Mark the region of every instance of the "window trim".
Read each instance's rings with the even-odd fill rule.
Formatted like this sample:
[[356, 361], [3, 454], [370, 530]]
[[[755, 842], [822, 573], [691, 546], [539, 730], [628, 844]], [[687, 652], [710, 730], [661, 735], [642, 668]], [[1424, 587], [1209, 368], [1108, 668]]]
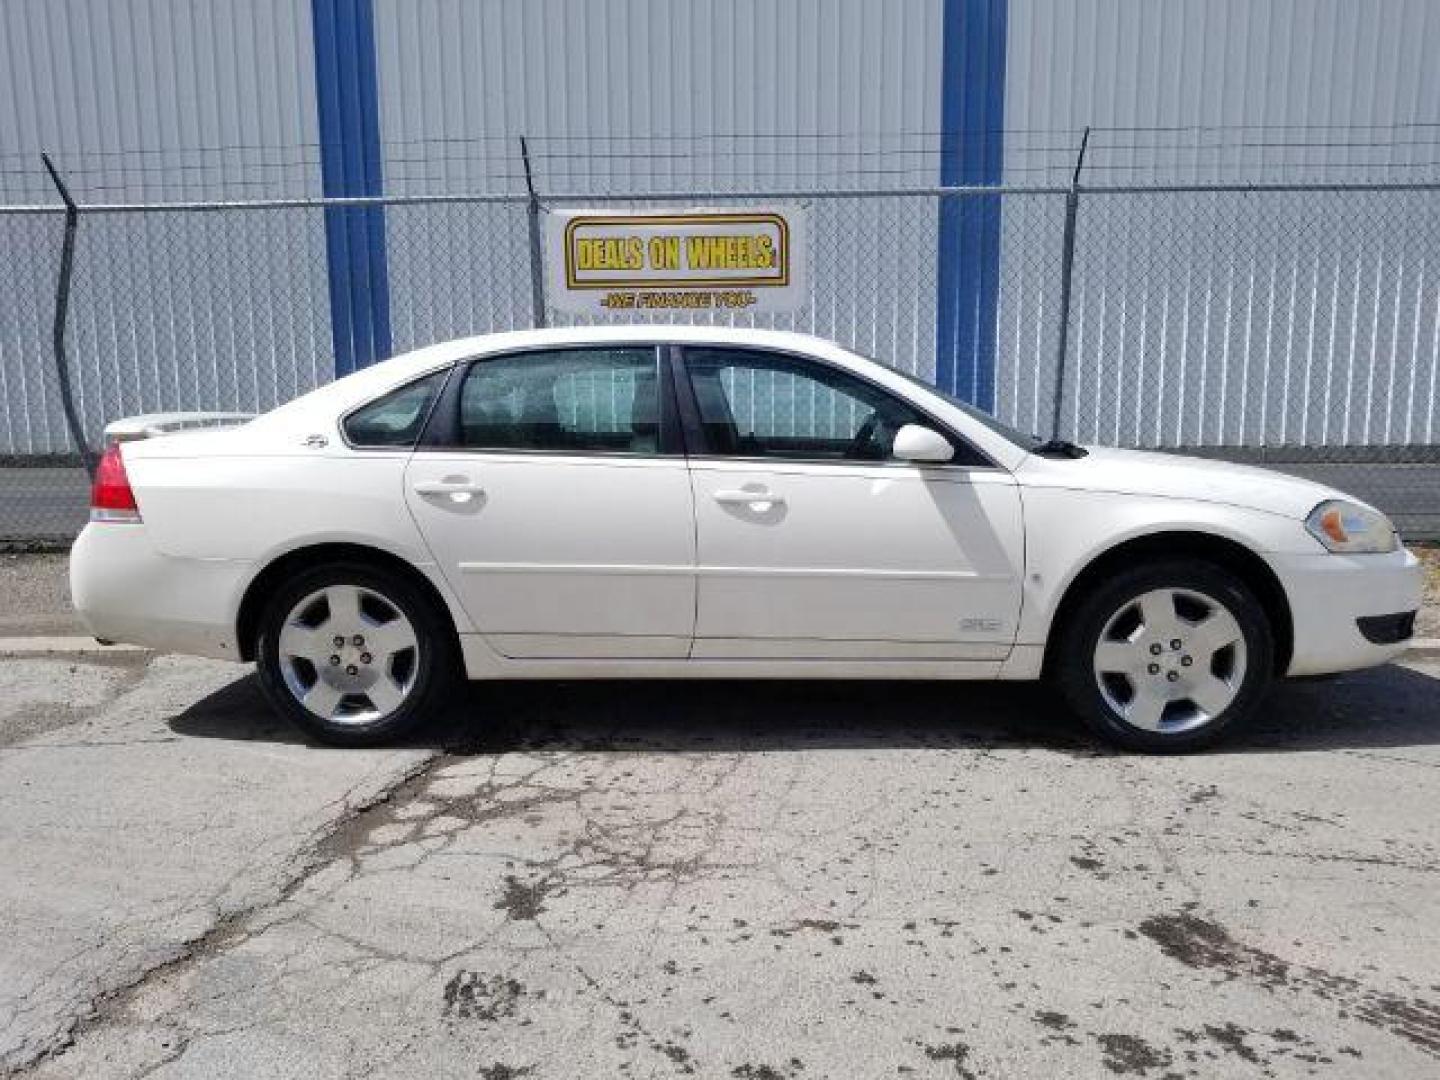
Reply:
[[[674, 376], [664, 356], [665, 346], [654, 339], [615, 342], [536, 345], [468, 357], [454, 363], [454, 372], [438, 398], [420, 438], [414, 447], [414, 451], [526, 457], [581, 458], [615, 458], [641, 460], [685, 458], [685, 446], [675, 402]], [[651, 352], [655, 365], [659, 398], [659, 449], [654, 453], [625, 450], [594, 450], [482, 447], [466, 445], [460, 441], [460, 410], [464, 384], [474, 367], [488, 362], [539, 353], [612, 351], [621, 349], [645, 349]]]
[[[678, 369], [676, 386], [688, 455], [692, 459], [764, 463], [771, 466], [790, 464], [817, 465], [845, 468], [884, 468], [1006, 471], [987, 453], [930, 410], [872, 378], [816, 355], [795, 350], [725, 343], [687, 343], [672, 344], [673, 361]], [[855, 380], [904, 405], [924, 418], [927, 422], [958, 446], [968, 448], [978, 461], [970, 464], [954, 462], [922, 463], [891, 459], [872, 461], [811, 457], [727, 454], [713, 449], [704, 430], [688, 364], [688, 353], [693, 350], [717, 350], [773, 356], [814, 365]]]
[[[353, 406], [341, 414], [337, 421], [337, 431], [343, 446], [356, 453], [412, 453], [421, 446], [432, 424], [437, 410], [452, 383], [456, 364], [451, 362], [438, 366], [387, 389]], [[416, 439], [409, 444], [388, 446], [370, 445], [353, 442], [348, 431], [348, 423], [355, 414], [394, 394], [441, 373], [445, 375], [438, 391], [430, 403]]]

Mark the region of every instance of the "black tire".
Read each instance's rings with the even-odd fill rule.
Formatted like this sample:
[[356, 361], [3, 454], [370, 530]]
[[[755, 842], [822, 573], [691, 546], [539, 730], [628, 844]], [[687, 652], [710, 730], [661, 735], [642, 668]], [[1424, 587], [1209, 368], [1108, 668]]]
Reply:
[[[1110, 576], [1087, 592], [1063, 624], [1056, 627], [1057, 640], [1052, 641], [1050, 679], [1071, 709], [1102, 739], [1121, 748], [1149, 753], [1178, 753], [1206, 748], [1244, 723], [1253, 714], [1273, 679], [1274, 637], [1265, 611], [1243, 581], [1222, 567], [1201, 561], [1177, 560], [1145, 563]], [[1175, 679], [1190, 678], [1191, 670], [1174, 668], [1169, 641], [1160, 645], [1164, 651], [1135, 676], [1100, 674], [1097, 653], [1107, 626], [1122, 631], [1122, 641], [1107, 637], [1107, 642], [1123, 644], [1122, 612], [1136, 612], [1139, 598], [1157, 589], [1198, 594], [1222, 607], [1238, 625], [1243, 642], [1243, 674], [1234, 667], [1238, 651], [1230, 646], [1232, 700], [1212, 716], [1195, 703], [1181, 700], [1165, 707], [1164, 718], [1176, 713], [1174, 728], [1153, 730], [1130, 723], [1115, 703], [1133, 683], [1149, 677], [1161, 692], [1167, 688], [1159, 681], [1172, 677], [1169, 669], [1150, 675], [1160, 664], [1171, 664]], [[1211, 658], [1223, 676], [1226, 653], [1223, 648]], [[1142, 627], [1134, 632], [1137, 641], [1147, 640]], [[1196, 661], [1183, 654], [1178, 657], [1192, 668]], [[1183, 595], [1177, 607], [1190, 601]], [[1153, 642], [1142, 646], [1147, 655]]]
[[[299, 572], [276, 589], [268, 601], [260, 620], [256, 653], [261, 689], [274, 708], [314, 740], [333, 746], [366, 747], [390, 744], [413, 732], [440, 713], [451, 696], [460, 667], [453, 630], [448, 617], [425, 592], [403, 576], [360, 562], [340, 562]], [[292, 610], [313, 593], [333, 587], [360, 589], [369, 604], [376, 596], [410, 621], [416, 644], [404, 675], [406, 689], [397, 708], [371, 720], [349, 718], [327, 719], [306, 708], [292, 691], [280, 653], [280, 638]]]

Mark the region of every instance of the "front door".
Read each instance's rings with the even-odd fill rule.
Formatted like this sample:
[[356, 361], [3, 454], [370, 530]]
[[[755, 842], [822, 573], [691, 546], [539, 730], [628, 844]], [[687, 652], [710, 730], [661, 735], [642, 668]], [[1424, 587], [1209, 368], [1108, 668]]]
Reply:
[[817, 360], [777, 353], [723, 348], [688, 348], [683, 352], [694, 422], [704, 444], [691, 458], [698, 537], [696, 658], [1003, 659], [1014, 642], [1020, 605], [1022, 521], [1018, 489], [1011, 476], [956, 438], [956, 458], [947, 465], [916, 465], [892, 460], [889, 444], [904, 423], [936, 424], [890, 392]]
[[436, 425], [448, 445], [418, 448], [406, 471], [406, 500], [432, 552], [477, 627], [500, 654], [512, 657], [686, 657], [691, 643], [695, 605], [693, 500], [682, 449], [669, 433], [667, 394], [662, 393], [654, 346], [569, 348], [517, 353], [475, 360], [445, 398]]

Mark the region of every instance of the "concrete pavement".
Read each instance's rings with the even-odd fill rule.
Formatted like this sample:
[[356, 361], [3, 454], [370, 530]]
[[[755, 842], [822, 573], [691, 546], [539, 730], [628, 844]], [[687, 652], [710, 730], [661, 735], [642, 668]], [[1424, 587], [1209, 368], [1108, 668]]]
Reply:
[[85, 629], [71, 606], [68, 583], [68, 556], [64, 554], [11, 554], [0, 554], [0, 639], [22, 636], [82, 635]]
[[211, 739], [189, 707], [204, 700], [203, 723], [223, 723], [231, 713], [236, 666], [132, 654], [81, 663], [57, 660], [11, 660], [0, 671], [0, 867], [0, 911], [4, 911], [5, 940], [0, 949], [0, 1072], [60, 1047], [94, 1002], [184, 954], [188, 946], [227, 921], [279, 898], [307, 867], [312, 846], [337, 823], [385, 792], [434, 754], [423, 749], [349, 754], [306, 748], [263, 717], [251, 695], [240, 692], [245, 729]]
[[[23, 1071], [41, 1077], [390, 1076], [488, 1077], [681, 1076], [805, 1080], [812, 1077], [1419, 1076], [1440, 1069], [1440, 822], [1440, 664], [1420, 664], [1281, 688], [1246, 738], [1214, 754], [1167, 760], [1101, 752], [1035, 688], [961, 685], [671, 684], [516, 685], [474, 689], [435, 734], [442, 747], [359, 754], [304, 749], [268, 716], [243, 670], [196, 661], [131, 659], [117, 668], [17, 659], [0, 667], [9, 701], [41, 695], [19, 712], [29, 733], [0, 752], [0, 854], [13, 926], [0, 945], [0, 1028], [10, 1063], [53, 1051]], [[60, 1033], [85, 1012], [70, 1048]]]

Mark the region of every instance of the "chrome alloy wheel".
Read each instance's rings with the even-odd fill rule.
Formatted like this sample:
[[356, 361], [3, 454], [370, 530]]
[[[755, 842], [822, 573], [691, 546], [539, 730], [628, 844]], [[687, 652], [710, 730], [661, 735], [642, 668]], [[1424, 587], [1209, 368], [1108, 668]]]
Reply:
[[401, 707], [414, 686], [419, 669], [419, 644], [414, 625], [394, 603], [374, 590], [348, 585], [330, 585], [303, 598], [287, 615], [277, 643], [279, 663], [286, 687], [298, 703], [315, 716], [337, 724], [364, 725], [386, 718]]
[[1247, 654], [1244, 636], [1237, 618], [1220, 602], [1193, 589], [1163, 588], [1146, 592], [1126, 603], [1108, 619], [1097, 642], [1093, 662], [1095, 676], [1104, 700], [1126, 723], [1144, 731], [1176, 733], [1198, 728], [1221, 715], [1235, 701], [1245, 678]]

